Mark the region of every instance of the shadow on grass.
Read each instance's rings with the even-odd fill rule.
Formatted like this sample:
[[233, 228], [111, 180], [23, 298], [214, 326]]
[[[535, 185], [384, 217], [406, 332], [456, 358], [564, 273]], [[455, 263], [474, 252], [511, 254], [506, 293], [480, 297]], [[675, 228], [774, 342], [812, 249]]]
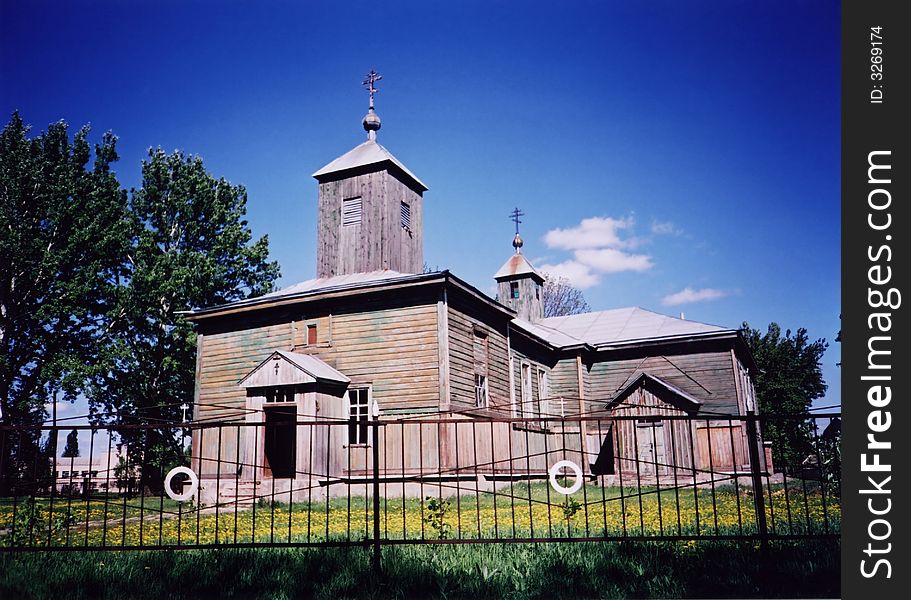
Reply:
[[79, 552], [0, 554], [0, 597], [7, 598], [249, 598], [413, 598], [418, 597], [493, 598], [839, 597], [839, 542], [813, 541], [771, 543], [767, 553], [750, 543], [716, 542], [649, 542], [435, 546], [404, 546], [383, 548], [383, 575], [373, 573], [369, 551], [358, 549], [244, 549], [193, 551]]

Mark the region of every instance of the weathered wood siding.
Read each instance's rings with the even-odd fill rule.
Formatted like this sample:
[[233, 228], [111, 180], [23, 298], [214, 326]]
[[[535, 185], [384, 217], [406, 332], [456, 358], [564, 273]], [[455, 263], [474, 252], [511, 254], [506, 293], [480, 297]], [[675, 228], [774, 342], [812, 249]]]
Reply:
[[[317, 274], [321, 277], [388, 269], [405, 273], [421, 273], [423, 265], [422, 237], [423, 223], [422, 196], [385, 169], [377, 171], [356, 174], [337, 180], [324, 182], [319, 184], [317, 251]], [[362, 205], [361, 224], [343, 225], [341, 216], [343, 200], [361, 197]], [[407, 203], [410, 207], [411, 227], [406, 231], [401, 224], [401, 202]]]
[[246, 402], [246, 390], [236, 384], [275, 350], [292, 350], [293, 330], [291, 323], [286, 322], [228, 332], [204, 335], [198, 349], [199, 373], [198, 383], [199, 393], [196, 409], [197, 420], [242, 420]]
[[[340, 303], [341, 313], [331, 315], [312, 308], [307, 316], [286, 314], [268, 318], [260, 316], [256, 326], [228, 331], [209, 331], [202, 335], [199, 345], [199, 371], [196, 419], [206, 421], [243, 421], [249, 404], [247, 391], [236, 384], [275, 350], [291, 350], [315, 355], [348, 376], [353, 387], [368, 386], [383, 415], [439, 410], [440, 399], [437, 307], [435, 303], [405, 306], [380, 298], [358, 300], [356, 312]], [[245, 447], [253, 442], [249, 434], [224, 429], [220, 441], [213, 429], [194, 434], [194, 451], [202, 462], [200, 474], [215, 476], [215, 467], [221, 460], [223, 476], [237, 461], [238, 453], [253, 460], [255, 451]], [[347, 456], [341, 454], [344, 428], [323, 428], [313, 432], [314, 457], [329, 457], [329, 473], [337, 474], [347, 466]], [[347, 418], [347, 399], [323, 395], [315, 416], [319, 418]], [[316, 344], [309, 343], [307, 328], [316, 325]], [[301, 431], [297, 443], [309, 443], [309, 431], [305, 437]], [[309, 456], [299, 455], [299, 461], [310, 460]], [[262, 456], [255, 456], [260, 465]]]
[[713, 420], [697, 422], [695, 426], [695, 447], [697, 466], [705, 470], [725, 470], [740, 469], [749, 465], [749, 457], [748, 450], [745, 444], [745, 426], [739, 421]]
[[[635, 390], [621, 403], [613, 408], [612, 415], [627, 417], [636, 417], [636, 419], [619, 419], [614, 422], [614, 433], [617, 445], [617, 465], [624, 472], [646, 474], [670, 474], [673, 468], [691, 470], [693, 465], [692, 423], [687, 420], [663, 420], [660, 427], [655, 426], [654, 418], [662, 416], [686, 416], [686, 412], [663, 401], [642, 387]], [[654, 454], [650, 456], [643, 450], [643, 446], [648, 446]], [[647, 422], [639, 424], [640, 419]]]
[[481, 357], [476, 356], [475, 341], [476, 332], [487, 336], [486, 349], [489, 406], [493, 408], [510, 406], [509, 390], [508, 353], [505, 324], [486, 322], [479, 317], [468, 313], [465, 306], [456, 298], [449, 301], [447, 314], [449, 358], [450, 392], [450, 409], [456, 411], [475, 408], [475, 385], [476, 363]]
[[580, 393], [579, 382], [577, 365], [575, 357], [560, 359], [551, 371], [551, 379], [550, 383], [551, 395], [580, 398]]
[[360, 313], [335, 314], [320, 318], [328, 331], [325, 338], [315, 346], [296, 346], [297, 351], [315, 355], [350, 378], [352, 387], [368, 385], [372, 387], [372, 397], [379, 405], [381, 412], [435, 408], [439, 407], [439, 366], [436, 305], [427, 305], [368, 310]]
[[637, 356], [614, 360], [608, 355], [591, 365], [591, 399], [600, 402], [606, 402], [642, 372], [655, 376], [684, 391], [702, 402], [701, 412], [720, 414], [738, 414], [738, 404], [736, 384], [729, 352], [721, 351], [655, 356]]
[[[503, 304], [515, 310], [519, 318], [534, 322], [543, 318], [543, 301], [542, 297], [543, 287], [531, 276], [524, 277], [515, 277], [498, 281], [497, 288], [498, 299]], [[519, 297], [515, 298], [512, 293], [512, 283], [517, 283]]]

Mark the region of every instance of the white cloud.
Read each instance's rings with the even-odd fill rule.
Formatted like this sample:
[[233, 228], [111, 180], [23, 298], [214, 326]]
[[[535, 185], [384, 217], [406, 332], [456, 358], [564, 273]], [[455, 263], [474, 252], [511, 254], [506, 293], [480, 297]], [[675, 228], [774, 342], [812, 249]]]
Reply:
[[576, 260], [594, 270], [604, 273], [615, 273], [627, 271], [633, 271], [640, 272], [648, 270], [654, 266], [650, 256], [639, 254], [629, 254], [613, 248], [599, 248], [601, 249], [579, 250], [575, 252]]
[[662, 222], [657, 220], [652, 222], [651, 227], [651, 232], [656, 235], [683, 235], [683, 230], [679, 228], [673, 223], [669, 221]]
[[713, 288], [706, 288], [694, 290], [688, 286], [682, 290], [664, 297], [661, 302], [666, 306], [672, 306], [703, 301], [714, 300], [728, 296], [729, 292]]
[[575, 260], [569, 260], [556, 264], [545, 264], [540, 267], [540, 271], [557, 278], [563, 277], [567, 279], [571, 285], [580, 289], [586, 289], [598, 284], [600, 282], [600, 278], [590, 267]]
[[545, 244], [551, 248], [572, 251], [572, 258], [554, 264], [542, 265], [542, 270], [567, 279], [576, 287], [584, 289], [600, 283], [601, 275], [629, 271], [641, 272], [653, 267], [652, 257], [644, 254], [633, 254], [628, 251], [644, 243], [645, 239], [631, 235], [635, 222], [632, 216], [618, 219], [610, 217], [593, 217], [582, 219], [575, 227], [552, 229], [544, 237]]
[[584, 219], [575, 227], [564, 229], [559, 228], [548, 231], [543, 239], [548, 247], [569, 250], [591, 249], [608, 247], [619, 248], [627, 247], [631, 242], [620, 238], [619, 232], [631, 228], [634, 224], [634, 220], [631, 216], [624, 219], [616, 219], [609, 217], [593, 217]]

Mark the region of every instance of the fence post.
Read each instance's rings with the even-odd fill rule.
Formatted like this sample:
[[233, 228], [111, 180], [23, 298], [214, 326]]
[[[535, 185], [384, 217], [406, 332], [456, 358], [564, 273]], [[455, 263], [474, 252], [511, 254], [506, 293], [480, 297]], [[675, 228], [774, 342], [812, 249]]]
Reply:
[[[379, 516], [380, 502], [379, 469], [379, 418], [378, 414], [373, 414], [373, 433], [372, 455], [373, 469], [373, 565], [376, 574], [379, 575], [381, 571], [380, 514]], [[378, 412], [374, 406], [374, 412]]]
[[764, 494], [762, 483], [762, 475], [760, 467], [760, 439], [757, 428], [757, 417], [754, 411], [748, 410], [746, 421], [752, 483], [757, 526], [763, 550], [767, 548], [768, 533], [765, 509]]

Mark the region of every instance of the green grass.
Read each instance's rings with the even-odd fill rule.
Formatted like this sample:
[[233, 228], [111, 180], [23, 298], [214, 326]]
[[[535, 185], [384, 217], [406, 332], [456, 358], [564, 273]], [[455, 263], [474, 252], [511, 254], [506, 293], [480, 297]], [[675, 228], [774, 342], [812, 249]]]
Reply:
[[710, 542], [652, 542], [422, 546], [385, 547], [382, 552], [382, 575], [373, 572], [369, 552], [361, 549], [243, 549], [122, 552], [72, 552], [0, 553], [0, 598], [152, 598], [323, 598], [337, 600], [348, 598], [624, 598], [741, 597], [837, 597], [839, 593], [839, 546], [837, 542], [772, 543], [766, 552], [750, 543]]

